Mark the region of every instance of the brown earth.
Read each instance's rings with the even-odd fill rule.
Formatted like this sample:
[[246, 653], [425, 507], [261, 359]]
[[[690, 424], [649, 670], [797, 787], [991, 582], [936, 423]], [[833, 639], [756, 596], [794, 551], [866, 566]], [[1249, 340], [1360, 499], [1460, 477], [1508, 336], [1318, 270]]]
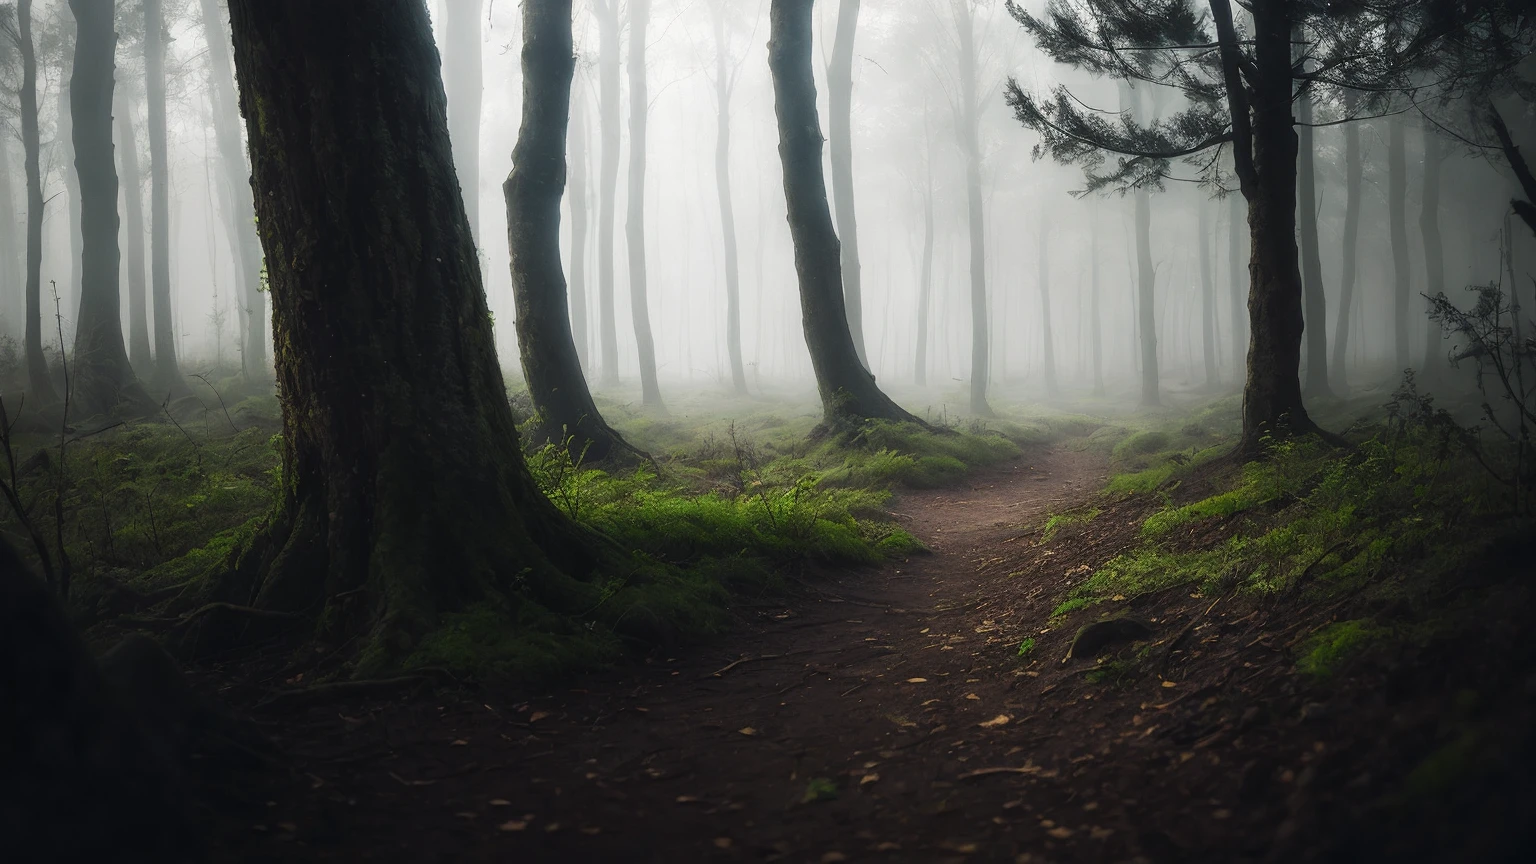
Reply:
[[[1297, 639], [1340, 610], [1301, 603], [1260, 607], [1179, 589], [1117, 603], [1153, 626], [1154, 635], [1140, 662], [1090, 676], [1093, 660], [1063, 662], [1074, 629], [1097, 615], [1080, 613], [1058, 630], [1045, 623], [1066, 588], [1131, 542], [1148, 504], [1112, 503], [1092, 524], [1042, 544], [1038, 527], [1048, 515], [1091, 500], [1107, 475], [1099, 457], [1060, 449], [1030, 456], [959, 489], [904, 494], [892, 513], [933, 551], [884, 568], [820, 574], [774, 602], [741, 605], [739, 626], [717, 642], [584, 680], [574, 687], [537, 695], [380, 696], [267, 712], [263, 721], [297, 780], [221, 843], [231, 859], [286, 861], [1006, 861], [1010, 862], [1504, 860], [1500, 835], [1533, 800], [1524, 784], [1465, 818], [1491, 844], [1475, 857], [1434, 857], [1423, 827], [1393, 822], [1372, 803], [1459, 729], [1434, 694], [1481, 686], [1459, 661], [1405, 656], [1353, 672], [1331, 687], [1302, 684], [1291, 669]], [[1531, 728], [1536, 677], [1514, 685], [1516, 721], [1497, 728]], [[1026, 657], [1017, 650], [1026, 636], [1036, 641]]]

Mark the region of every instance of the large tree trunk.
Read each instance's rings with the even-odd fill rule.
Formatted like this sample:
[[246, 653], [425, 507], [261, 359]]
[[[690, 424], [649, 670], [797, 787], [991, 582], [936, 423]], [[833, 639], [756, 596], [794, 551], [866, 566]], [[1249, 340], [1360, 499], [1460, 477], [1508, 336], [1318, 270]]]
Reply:
[[449, 127], [458, 179], [473, 237], [478, 250], [481, 240], [479, 202], [479, 149], [483, 91], [481, 45], [481, 23], [484, 0], [452, 0], [446, 3], [443, 76], [448, 98]]
[[39, 112], [37, 94], [37, 64], [31, 24], [32, 0], [19, 0], [17, 11], [18, 29], [23, 66], [23, 78], [20, 101], [27, 197], [25, 310], [24, 354], [27, 366], [28, 392], [36, 406], [52, 403], [57, 397], [48, 373], [47, 362], [42, 348], [41, 285], [42, 244], [45, 201], [43, 196], [40, 160]]
[[731, 131], [730, 116], [730, 102], [735, 82], [728, 55], [729, 44], [726, 36], [724, 3], [716, 2], [711, 5], [716, 49], [715, 79], [717, 103], [717, 133], [715, 157], [715, 169], [723, 238], [726, 298], [726, 337], [728, 358], [734, 391], [743, 395], [747, 392], [741, 344], [739, 259], [730, 174]]
[[77, 28], [75, 59], [69, 84], [75, 164], [80, 186], [82, 240], [80, 310], [77, 320], [70, 400], [78, 407], [77, 416], [108, 412], [127, 402], [133, 410], [146, 409], [151, 403], [129, 365], [122, 332], [119, 285], [120, 255], [118, 244], [118, 180], [113, 158], [112, 117], [115, 42], [113, 5], [105, 0], [69, 0]]
[[829, 108], [829, 137], [833, 200], [837, 231], [841, 246], [841, 262], [849, 330], [861, 362], [869, 366], [863, 336], [861, 274], [852, 161], [851, 120], [852, 96], [852, 68], [860, 0], [840, 0], [833, 44], [827, 70], [827, 81]]
[[616, 324], [614, 251], [615, 246], [616, 190], [619, 165], [620, 135], [620, 39], [619, 0], [593, 0], [592, 7], [598, 20], [599, 34], [598, 68], [599, 72], [599, 124], [602, 149], [600, 168], [598, 239], [598, 284], [599, 338], [601, 350], [601, 372], [599, 380], [602, 386], [616, 386], [619, 381], [619, 363]]
[[646, 64], [646, 36], [650, 13], [650, 0], [629, 0], [629, 40], [628, 72], [630, 103], [630, 156], [628, 182], [626, 232], [629, 266], [632, 321], [636, 336], [642, 391], [642, 404], [654, 408], [663, 408], [658, 381], [654, 342], [648, 308], [645, 216], [645, 189], [649, 101]]
[[1037, 260], [1043, 331], [1043, 346], [1044, 360], [1043, 371], [1047, 394], [1053, 397], [1058, 395], [1053, 325], [1050, 302], [1049, 235], [1049, 222], [1043, 213], [1039, 231], [1039, 244]]
[[165, 29], [160, 0], [144, 0], [146, 34], [144, 40], [149, 137], [151, 161], [151, 281], [153, 301], [155, 355], [153, 385], [156, 395], [167, 394], [166, 398], [177, 398], [191, 393], [179, 369], [171, 306], [169, 172], [166, 116]]
[[822, 143], [812, 63], [812, 0], [773, 0], [771, 7], [769, 61], [773, 83], [788, 220], [793, 242], [802, 308], [802, 322], [824, 412], [823, 427], [829, 430], [864, 418], [919, 422], [882, 392], [858, 358], [848, 330], [840, 269], [840, 250], [829, 207], [822, 165]]
[[569, 447], [572, 457], [603, 461], [619, 450], [634, 452], [603, 420], [588, 390], [572, 335], [560, 254], [560, 206], [566, 178], [566, 138], [572, 82], [575, 68], [571, 0], [529, 0], [523, 4], [524, 43], [521, 56], [524, 93], [521, 128], [512, 157], [513, 169], [503, 187], [506, 204], [512, 284], [517, 311], [516, 323], [522, 367], [538, 415], [538, 435]]
[[569, 163], [569, 204], [571, 212], [571, 256], [569, 290], [570, 326], [579, 363], [583, 369], [590, 369], [591, 358], [588, 337], [589, 322], [586, 257], [589, 223], [588, 179], [587, 162], [588, 151], [587, 116], [585, 108], [584, 89], [578, 84], [571, 88], [571, 123]]
[[927, 166], [927, 180], [923, 198], [924, 232], [917, 318], [915, 369], [915, 384], [925, 386], [927, 382], [929, 320], [932, 304], [932, 289], [935, 230], [931, 157]]
[[[1342, 236], [1342, 263], [1338, 315], [1335, 328], [1332, 369], [1332, 375], [1335, 385], [1342, 388], [1347, 386], [1347, 362], [1352, 312], [1357, 277], [1358, 247], [1363, 172], [1358, 123], [1350, 122], [1344, 125], [1346, 188], [1346, 207]], [[1344, 107], [1346, 117], [1354, 117], [1358, 105], [1358, 95], [1346, 89]]]
[[1388, 161], [1388, 201], [1390, 233], [1394, 276], [1394, 317], [1395, 353], [1398, 371], [1410, 368], [1409, 322], [1413, 301], [1407, 230], [1407, 163], [1404, 123], [1398, 118], [1388, 120], [1389, 130]]
[[230, 589], [253, 607], [313, 615], [324, 638], [360, 636], [358, 673], [402, 661], [442, 615], [482, 601], [515, 613], [532, 601], [571, 611], [593, 601], [596, 589], [570, 578], [588, 573], [598, 553], [538, 490], [526, 468], [501, 377], [477, 256], [455, 173], [436, 49], [421, 0], [374, 0], [365, 16], [346, 4], [315, 4], [308, 0], [230, 0], [242, 113], [247, 119], [260, 234], [267, 254], [283, 415], [283, 481], [277, 511], [245, 556]]
[[990, 417], [995, 415], [986, 399], [990, 376], [989, 318], [987, 300], [985, 220], [981, 174], [982, 160], [980, 141], [973, 11], [965, 0], [951, 0], [951, 14], [956, 29], [960, 86], [959, 103], [955, 108], [965, 166], [970, 244], [970, 293], [972, 336], [972, 353], [970, 391], [970, 411], [977, 416]]
[[[1443, 147], [1433, 122], [1426, 117], [1421, 126], [1424, 154], [1424, 172], [1421, 202], [1420, 226], [1426, 270], [1425, 296], [1434, 297], [1445, 291], [1445, 270], [1443, 244], [1439, 219], [1442, 171], [1444, 160]], [[1439, 324], [1425, 316], [1425, 350], [1423, 364], [1420, 371], [1422, 381], [1433, 382], [1441, 376], [1448, 362], [1442, 350], [1443, 336]]]
[[119, 157], [122, 168], [124, 207], [126, 222], [129, 312], [129, 359], [137, 374], [149, 374], [153, 363], [149, 333], [146, 277], [145, 236], [141, 175], [139, 167], [137, 140], [132, 120], [131, 98], [126, 88], [118, 94], [122, 100], [116, 117]]
[[1228, 245], [1231, 308], [1230, 313], [1230, 328], [1232, 344], [1234, 379], [1240, 383], [1243, 379], [1248, 347], [1248, 322], [1246, 313], [1250, 279], [1243, 264], [1243, 240], [1247, 232], [1247, 201], [1239, 194], [1230, 195]]
[[1198, 211], [1199, 248], [1202, 301], [1202, 355], [1204, 370], [1205, 388], [1214, 390], [1219, 386], [1217, 367], [1216, 324], [1216, 291], [1213, 269], [1211, 238], [1210, 204], [1204, 200], [1198, 200], [1196, 204]]
[[[1312, 397], [1331, 395], [1328, 377], [1326, 314], [1327, 309], [1318, 237], [1314, 137], [1311, 125], [1313, 117], [1312, 97], [1304, 91], [1298, 98], [1298, 206], [1303, 279], [1306, 356], [1306, 374], [1303, 392]], [[1299, 27], [1296, 32], [1296, 42], [1301, 43]]]
[[222, 182], [217, 184], [225, 228], [235, 260], [240, 301], [244, 315], [243, 362], [246, 374], [266, 377], [270, 372], [268, 357], [270, 333], [266, 323], [266, 301], [261, 289], [262, 251], [256, 229], [247, 156], [241, 138], [241, 129], [229, 43], [217, 0], [200, 0], [201, 21], [208, 50], [211, 83], [209, 94], [213, 117], [213, 129], [221, 167]]

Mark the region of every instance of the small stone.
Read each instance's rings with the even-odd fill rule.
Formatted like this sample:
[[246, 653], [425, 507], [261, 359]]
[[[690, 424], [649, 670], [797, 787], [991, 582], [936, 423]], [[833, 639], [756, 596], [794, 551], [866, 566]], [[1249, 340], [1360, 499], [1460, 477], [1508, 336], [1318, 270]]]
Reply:
[[1096, 656], [1106, 648], [1112, 645], [1149, 639], [1153, 634], [1152, 628], [1145, 623], [1131, 618], [1120, 617], [1092, 623], [1080, 628], [1072, 642], [1067, 659], [1081, 659]]

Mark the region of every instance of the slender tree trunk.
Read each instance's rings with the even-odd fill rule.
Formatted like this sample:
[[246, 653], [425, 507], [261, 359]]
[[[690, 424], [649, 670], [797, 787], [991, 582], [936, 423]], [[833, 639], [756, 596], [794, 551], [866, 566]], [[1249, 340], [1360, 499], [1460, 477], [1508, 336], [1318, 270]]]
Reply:
[[591, 357], [588, 337], [587, 252], [589, 222], [588, 177], [587, 163], [588, 141], [584, 89], [578, 84], [571, 88], [571, 123], [569, 165], [569, 198], [571, 214], [571, 256], [569, 292], [570, 310], [570, 325], [579, 362], [583, 369], [590, 369]]
[[931, 159], [927, 168], [927, 183], [923, 197], [924, 223], [924, 234], [917, 317], [916, 353], [915, 362], [915, 383], [921, 387], [927, 384], [929, 325], [932, 303], [933, 262], [935, 234]]
[[229, 42], [217, 0], [200, 0], [201, 19], [208, 51], [211, 84], [209, 93], [213, 116], [213, 127], [223, 180], [217, 187], [220, 193], [226, 231], [235, 260], [240, 303], [244, 314], [243, 363], [247, 375], [265, 378], [270, 374], [268, 355], [270, 333], [266, 321], [266, 299], [261, 290], [262, 251], [256, 229], [248, 159], [241, 137], [241, 127]]
[[715, 160], [716, 180], [723, 236], [726, 297], [726, 343], [734, 390], [738, 395], [747, 393], [741, 344], [739, 259], [730, 173], [731, 135], [730, 102], [734, 85], [733, 72], [729, 62], [723, 3], [718, 2], [711, 5], [716, 48], [717, 134]]
[[17, 9], [18, 29], [23, 67], [22, 89], [19, 95], [27, 195], [25, 314], [24, 352], [27, 367], [28, 392], [36, 406], [52, 403], [58, 399], [48, 372], [47, 361], [42, 349], [41, 290], [42, 239], [45, 211], [40, 164], [39, 112], [37, 94], [37, 66], [31, 14], [33, 0], [19, 0]]
[[1091, 348], [1091, 358], [1093, 377], [1093, 396], [1102, 397], [1105, 393], [1103, 374], [1103, 324], [1100, 307], [1099, 233], [1100, 229], [1098, 216], [1096, 208], [1092, 215], [1090, 267], [1091, 271], [1091, 284], [1089, 321]]
[[630, 156], [628, 180], [626, 235], [628, 252], [632, 319], [636, 337], [642, 389], [642, 405], [659, 409], [663, 407], [658, 380], [654, 345], [648, 305], [645, 216], [645, 192], [649, 101], [646, 64], [646, 36], [650, 13], [650, 0], [629, 0], [629, 43], [628, 72], [630, 103]]
[[[1150, 192], [1144, 189], [1138, 189], [1133, 193], [1136, 248], [1137, 333], [1140, 351], [1141, 403], [1144, 408], [1160, 406], [1160, 376], [1156, 311], [1156, 271], [1151, 254], [1151, 213]], [[1126, 84], [1121, 91], [1122, 109], [1137, 115], [1142, 113], [1143, 104], [1142, 93]]]
[[[76, 327], [82, 299], [82, 275], [84, 247], [80, 183], [76, 165], [73, 131], [73, 111], [70, 94], [71, 88], [69, 83], [61, 81], [59, 87], [55, 140], [66, 192], [70, 245], [70, 274], [68, 282], [59, 293], [63, 313], [66, 338], [70, 338], [70, 327]], [[66, 41], [63, 68], [73, 71], [77, 42], [72, 38]]]
[[1042, 364], [1047, 394], [1054, 397], [1059, 393], [1056, 369], [1056, 362], [1054, 342], [1054, 324], [1050, 306], [1049, 223], [1047, 215], [1043, 214], [1039, 228], [1038, 271], [1039, 290], [1041, 302], [1044, 363]]
[[970, 240], [970, 291], [972, 342], [970, 394], [970, 411], [977, 416], [990, 417], [995, 415], [987, 400], [990, 371], [989, 323], [986, 275], [986, 228], [981, 177], [982, 158], [980, 150], [979, 113], [973, 17], [971, 7], [962, 0], [952, 0], [951, 10], [957, 36], [960, 91], [956, 119], [965, 161], [968, 221]]
[[18, 313], [23, 292], [22, 265], [22, 250], [18, 248], [15, 218], [17, 211], [12, 185], [10, 166], [9, 135], [0, 136], [0, 310], [7, 318]]
[[770, 15], [769, 65], [772, 76], [786, 201], [802, 306], [802, 321], [824, 411], [823, 429], [830, 430], [867, 418], [919, 422], [878, 389], [874, 378], [860, 362], [848, 330], [842, 286], [839, 243], [833, 225], [822, 166], [822, 143], [812, 62], [812, 0], [773, 0]]
[[119, 286], [120, 254], [118, 243], [118, 180], [113, 159], [112, 118], [115, 36], [112, 4], [103, 0], [69, 0], [77, 28], [75, 60], [70, 82], [72, 125], [76, 172], [79, 178], [82, 221], [81, 297], [74, 349], [72, 400], [77, 407], [76, 416], [106, 413], [127, 402], [131, 411], [143, 410], [152, 404], [137, 380], [128, 361], [122, 333]]
[[[1424, 172], [1421, 205], [1420, 225], [1426, 269], [1425, 295], [1432, 297], [1444, 292], [1446, 286], [1444, 256], [1444, 247], [1439, 218], [1441, 195], [1441, 180], [1444, 161], [1443, 147], [1433, 122], [1425, 117], [1421, 126], [1424, 154]], [[1421, 380], [1433, 382], [1441, 376], [1448, 362], [1442, 350], [1443, 336], [1439, 325], [1425, 316], [1426, 340], [1423, 364], [1421, 368]]]
[[[1346, 207], [1342, 237], [1342, 263], [1338, 317], [1336, 322], [1332, 374], [1335, 385], [1341, 388], [1347, 387], [1347, 362], [1352, 312], [1357, 277], [1358, 245], [1363, 174], [1358, 123], [1351, 122], [1344, 125], [1346, 188]], [[1345, 90], [1344, 107], [1346, 117], [1353, 117], [1358, 107], [1358, 97], [1353, 90]]]
[[1204, 370], [1204, 384], [1207, 389], [1213, 390], [1219, 387], [1219, 379], [1217, 369], [1216, 298], [1217, 293], [1214, 279], [1211, 237], [1213, 230], [1210, 217], [1210, 203], [1199, 199], [1196, 203], [1198, 209], [1200, 270], [1202, 298], [1202, 355]]
[[600, 168], [598, 239], [598, 282], [599, 336], [601, 348], [601, 386], [616, 386], [619, 381], [619, 362], [616, 329], [614, 248], [615, 244], [616, 192], [619, 163], [620, 135], [620, 39], [619, 0], [593, 0], [592, 5], [598, 20], [600, 43], [598, 60], [600, 97], [599, 123], [602, 148]]
[[1394, 275], [1394, 311], [1395, 351], [1398, 371], [1411, 367], [1409, 336], [1410, 310], [1412, 306], [1412, 287], [1408, 243], [1406, 214], [1407, 184], [1407, 161], [1404, 123], [1399, 119], [1390, 119], [1389, 125], [1388, 168], [1388, 200], [1390, 232]]
[[[1308, 90], [1297, 98], [1298, 124], [1298, 206], [1303, 279], [1306, 357], [1305, 393], [1312, 397], [1329, 396], [1326, 316], [1327, 308], [1318, 237], [1315, 160], [1312, 99]], [[1298, 26], [1294, 39], [1300, 43], [1301, 31]]]
[[144, 0], [146, 34], [144, 40], [149, 137], [151, 161], [151, 282], [153, 297], [155, 356], [153, 386], [156, 394], [165, 393], [172, 399], [191, 393], [179, 370], [171, 308], [169, 174], [166, 116], [165, 71], [165, 29], [160, 0]]
[[[572, 578], [588, 575], [599, 552], [542, 495], [526, 469], [501, 375], [477, 255], [455, 172], [436, 48], [421, 0], [372, 0], [365, 16], [346, 4], [315, 4], [307, 0], [230, 0], [242, 112], [248, 123], [259, 231], [268, 256], [278, 377], [283, 398], [283, 480], [277, 509], [223, 589], [247, 606], [314, 616], [321, 638], [358, 641], [358, 675], [401, 662], [446, 615], [477, 604], [517, 614], [543, 606], [573, 612], [596, 600], [596, 588]], [[206, 648], [239, 633], [205, 626], [195, 647]]]
[[479, 199], [479, 150], [483, 92], [481, 32], [484, 0], [450, 0], [446, 5], [444, 24], [446, 50], [443, 54], [443, 76], [448, 98], [449, 127], [454, 149], [454, 160], [464, 203], [477, 249], [481, 246]]
[[833, 200], [838, 236], [840, 240], [845, 302], [849, 319], [848, 326], [861, 362], [869, 366], [864, 340], [862, 304], [861, 271], [852, 162], [852, 68], [860, 0], [839, 0], [835, 35], [827, 70], [827, 82], [829, 106], [829, 137]]
[[1242, 195], [1230, 195], [1228, 246], [1231, 308], [1230, 313], [1230, 328], [1232, 341], [1234, 380], [1239, 382], [1243, 380], [1248, 348], [1248, 323], [1246, 311], [1249, 292], [1250, 278], [1243, 263], [1243, 240], [1247, 232], [1247, 204]]
[[150, 374], [153, 364], [149, 333], [146, 288], [145, 226], [143, 212], [142, 182], [139, 166], [137, 140], [132, 121], [131, 98], [124, 88], [116, 119], [119, 144], [119, 155], [122, 171], [126, 223], [129, 309], [129, 360], [137, 373]]
[[575, 62], [572, 32], [572, 0], [531, 0], [523, 5], [523, 46], [521, 59], [524, 91], [521, 128], [512, 157], [513, 169], [503, 187], [506, 204], [512, 285], [517, 309], [517, 331], [522, 367], [539, 419], [539, 435], [568, 446], [573, 457], [604, 461], [617, 451], [634, 452], [603, 420], [588, 390], [572, 335], [560, 254], [560, 206], [566, 178], [566, 135]]

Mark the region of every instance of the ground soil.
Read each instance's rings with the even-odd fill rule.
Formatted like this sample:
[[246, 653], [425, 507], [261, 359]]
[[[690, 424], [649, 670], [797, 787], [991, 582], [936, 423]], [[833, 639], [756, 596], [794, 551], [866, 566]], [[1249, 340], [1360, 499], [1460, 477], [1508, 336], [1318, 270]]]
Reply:
[[[1432, 673], [1394, 681], [1391, 668], [1346, 692], [1301, 685], [1292, 671], [1291, 645], [1328, 607], [1260, 608], [1183, 589], [1124, 601], [1122, 610], [1152, 624], [1151, 647], [1128, 674], [1091, 674], [1093, 660], [1063, 661], [1074, 630], [1098, 614], [1084, 613], [1054, 629], [1047, 621], [1066, 588], [1129, 543], [1147, 504], [1114, 503], [1091, 525], [1042, 544], [1038, 528], [1047, 516], [1093, 499], [1108, 473], [1097, 456], [1061, 449], [1031, 455], [955, 489], [902, 494], [892, 513], [933, 551], [883, 568], [816, 574], [787, 596], [742, 602], [739, 625], [715, 642], [588, 678], [568, 688], [539, 694], [380, 695], [262, 712], [261, 722], [287, 758], [295, 782], [280, 786], [265, 809], [224, 837], [224, 853], [244, 861], [993, 861], [1030, 862], [1382, 860], [1394, 843], [1400, 860], [1415, 857], [1412, 831], [1375, 840], [1368, 803], [1412, 765], [1400, 742], [1412, 739], [1426, 753], [1444, 738], [1443, 722], [1420, 695], [1445, 689]], [[1017, 650], [1027, 636], [1036, 641], [1026, 657]]]

